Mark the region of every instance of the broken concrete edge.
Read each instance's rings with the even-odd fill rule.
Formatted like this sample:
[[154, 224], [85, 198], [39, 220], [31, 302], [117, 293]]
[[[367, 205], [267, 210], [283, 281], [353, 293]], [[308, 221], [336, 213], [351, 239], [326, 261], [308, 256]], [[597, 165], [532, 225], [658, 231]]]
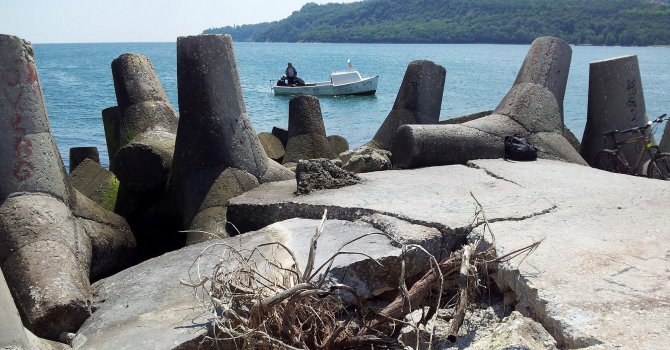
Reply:
[[[574, 318], [584, 318], [585, 311], [570, 308], [566, 305], [559, 304], [560, 308], [556, 307], [556, 303], [549, 303], [552, 298], [551, 292], [538, 289], [528, 279], [521, 275], [518, 265], [513, 265], [509, 262], [500, 263], [492, 278], [502, 293], [512, 292], [517, 303], [516, 308], [523, 316], [528, 317], [541, 324], [556, 341], [559, 348], [585, 348], [602, 344], [600, 340], [596, 339], [580, 328], [575, 327]], [[557, 205], [554, 205], [541, 213], [527, 215], [522, 218], [513, 218], [506, 220], [491, 220], [488, 222], [513, 221], [522, 221], [540, 215], [548, 214], [558, 209]], [[468, 162], [467, 166], [485, 171], [488, 175], [501, 180], [516, 183], [497, 174], [492, 171], [473, 162]], [[496, 245], [497, 256], [507, 253], [504, 248]], [[495, 244], [495, 240], [485, 237], [488, 245]], [[567, 319], [565, 315], [572, 315]], [[479, 226], [484, 225], [483, 221]]]
[[[442, 224], [413, 219], [408, 217], [391, 213], [362, 208], [358, 208], [354, 209], [329, 205], [316, 205], [292, 202], [283, 202], [281, 205], [283, 210], [275, 211], [272, 205], [231, 204], [228, 208], [228, 218], [235, 226], [242, 233], [258, 230], [262, 228], [278, 222], [294, 218], [315, 219], [321, 219], [324, 210], [328, 210], [328, 220], [336, 220], [355, 221], [377, 214], [389, 216], [409, 223], [436, 229], [441, 232], [444, 237], [460, 237], [455, 241], [464, 241], [471, 229], [470, 225], [465, 222], [463, 226], [453, 227], [449, 227]], [[238, 218], [243, 217], [250, 212], [252, 207], [257, 208], [262, 206], [263, 210], [259, 216], [243, 222]]]
[[[496, 284], [503, 293], [510, 291], [514, 293], [517, 303], [516, 308], [521, 314], [534, 320], [542, 325], [557, 342], [558, 347], [571, 349], [582, 348], [602, 344], [602, 341], [591, 336], [581, 328], [575, 327], [575, 319], [581, 319], [588, 324], [588, 316], [584, 315], [585, 311], [571, 308], [566, 305], [556, 304], [547, 302], [552, 298], [551, 292], [540, 290], [520, 274], [518, 267], [508, 263], [501, 263], [493, 277]], [[588, 328], [587, 324], [583, 325]]]
[[[263, 207], [263, 213], [258, 215], [267, 221], [258, 223], [258, 227], [245, 227], [243, 231], [256, 230], [273, 223], [293, 218], [319, 219], [323, 213], [324, 209], [328, 210], [328, 218], [351, 221], [359, 220], [370, 224], [376, 229], [385, 233], [395, 239], [399, 237], [398, 233], [391, 232], [383, 223], [373, 219], [376, 216], [384, 215], [394, 220], [399, 220], [411, 224], [434, 228], [441, 232], [442, 239], [441, 246], [449, 253], [459, 248], [464, 243], [463, 238], [469, 234], [473, 228], [483, 225], [484, 221], [472, 224], [465, 223], [458, 227], [448, 227], [439, 224], [413, 219], [392, 213], [385, 213], [377, 210], [361, 208], [347, 208], [330, 205], [319, 205], [293, 202], [289, 201], [274, 203], [280, 206], [281, 210], [272, 209], [272, 204], [259, 205], [247, 204], [234, 204], [228, 217], [237, 215], [236, 211], [250, 213], [252, 207]], [[589, 346], [599, 344], [598, 340], [583, 333], [567, 330], [575, 327], [568, 321], [553, 316], [558, 313], [554, 310], [548, 310], [546, 301], [532, 306], [532, 312], [524, 313], [543, 325], [560, 344], [570, 344], [582, 346]], [[501, 290], [511, 290], [528, 304], [525, 300], [537, 298], [538, 291], [528, 284], [523, 282], [518, 270], [506, 266], [498, 273], [505, 276], [516, 273], [516, 277], [510, 280], [519, 282], [511, 288], [504, 278], [496, 281]], [[547, 208], [518, 217], [492, 218], [489, 223], [512, 221], [520, 221], [543, 215], [550, 214], [558, 209], [557, 205], [545, 198], [551, 205]], [[467, 162], [466, 166], [480, 170], [493, 178], [511, 183], [522, 188], [522, 186], [472, 162]], [[440, 259], [446, 257], [440, 252]]]

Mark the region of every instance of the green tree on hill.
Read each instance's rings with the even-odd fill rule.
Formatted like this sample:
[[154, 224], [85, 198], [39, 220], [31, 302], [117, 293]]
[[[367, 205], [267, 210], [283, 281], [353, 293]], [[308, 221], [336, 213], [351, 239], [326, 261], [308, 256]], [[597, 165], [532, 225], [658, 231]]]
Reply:
[[310, 2], [288, 17], [276, 22], [208, 29], [204, 33], [230, 33], [236, 41], [304, 42], [368, 42], [413, 43], [529, 43], [536, 37], [547, 35], [558, 37], [574, 44], [609, 45], [670, 45], [670, 7], [667, 0], [475, 0], [468, 1], [451, 0], [367, 0], [353, 3], [318, 5]]

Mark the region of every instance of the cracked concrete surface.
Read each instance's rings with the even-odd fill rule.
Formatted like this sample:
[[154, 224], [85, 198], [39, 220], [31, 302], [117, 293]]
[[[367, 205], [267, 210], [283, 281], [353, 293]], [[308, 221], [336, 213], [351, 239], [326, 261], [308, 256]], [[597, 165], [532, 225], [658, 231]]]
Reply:
[[266, 184], [229, 201], [228, 219], [244, 232], [266, 226], [274, 222], [296, 217], [319, 219], [325, 207], [329, 209], [329, 217], [345, 220], [355, 220], [365, 215], [382, 214], [398, 218], [416, 224], [436, 228], [445, 234], [457, 232], [464, 234], [474, 215], [476, 207], [472, 194], [486, 207], [490, 220], [522, 218], [549, 210], [553, 207], [552, 203], [513, 183], [501, 181], [488, 175], [484, 171], [461, 165], [454, 165], [411, 170], [398, 170], [359, 174], [364, 179], [363, 183], [338, 189], [318, 191], [305, 196], [294, 196], [296, 181], [288, 181]]
[[264, 185], [230, 201], [229, 219], [235, 223], [254, 222], [262, 226], [293, 217], [316, 218], [328, 207], [330, 219], [355, 220], [367, 215], [381, 214], [414, 224], [438, 229], [446, 237], [443, 249], [453, 249], [462, 243], [475, 208], [470, 192], [483, 204], [496, 236], [496, 245], [500, 255], [544, 238], [539, 248], [530, 256], [517, 258], [501, 268], [497, 277], [500, 287], [515, 292], [517, 299], [516, 309], [538, 321], [553, 335], [561, 348], [582, 348], [593, 346], [636, 348], [661, 348], [670, 342], [670, 286], [667, 276], [670, 272], [670, 254], [668, 222], [665, 212], [670, 205], [670, 183], [604, 172], [579, 165], [549, 160], [533, 162], [512, 162], [501, 160], [476, 160], [463, 167], [459, 165], [363, 174], [365, 183], [335, 190], [318, 191], [308, 196], [294, 197], [295, 182], [289, 181]]
[[[224, 269], [236, 265], [228, 247], [232, 247], [243, 254], [264, 243], [279, 242], [292, 250], [301, 268], [306, 266], [311, 239], [320, 221], [311, 219], [292, 219], [276, 223], [257, 231], [219, 241], [212, 241], [195, 244], [144, 262], [93, 284], [95, 313], [79, 328], [74, 343], [74, 349], [219, 349], [215, 344], [199, 343], [207, 335], [211, 314], [206, 310], [207, 301], [201, 303], [196, 297], [207, 300], [200, 289], [195, 294], [193, 288], [178, 284], [178, 280], [198, 281], [201, 276], [210, 275], [219, 259], [229, 259]], [[356, 288], [360, 296], [368, 298], [396, 288], [401, 266], [402, 247], [388, 237], [400, 238], [396, 234], [402, 231], [403, 241], [420, 245], [433, 254], [439, 253], [442, 235], [439, 231], [405, 223], [393, 218], [377, 215], [355, 222], [340, 220], [327, 220], [319, 242], [314, 265], [315, 271], [346, 243], [350, 242], [343, 251], [364, 252], [367, 256], [356, 254], [341, 255], [335, 258], [329, 274], [337, 281]], [[427, 256], [419, 250], [411, 250], [406, 253], [413, 263], [406, 266], [406, 276], [416, 276], [429, 268], [430, 262]], [[258, 249], [262, 254], [285, 266], [291, 266], [293, 261], [288, 253], [274, 245]], [[252, 259], [257, 269], [271, 276], [277, 269], [267, 269], [267, 264], [257, 253]], [[386, 227], [390, 236], [383, 235], [375, 226]]]
[[517, 310], [538, 320], [556, 339], [561, 348], [582, 348], [592, 346], [648, 349], [665, 347], [670, 341], [670, 283], [667, 277], [670, 271], [670, 253], [667, 209], [670, 205], [670, 183], [604, 172], [585, 167], [558, 162], [542, 161], [536, 163], [507, 163], [498, 161], [478, 160], [473, 165], [513, 181], [556, 205], [556, 209], [546, 215], [536, 216], [527, 220], [499, 222], [493, 225], [498, 252], [501, 254], [537, 240], [544, 239], [538, 249], [520, 263], [522, 258], [515, 259], [500, 270], [497, 277], [500, 286], [515, 291], [518, 301]]
[[[519, 312], [536, 320], [554, 337], [560, 348], [613, 349], [664, 349], [670, 341], [670, 255], [668, 220], [664, 215], [670, 205], [670, 183], [609, 173], [574, 164], [548, 160], [532, 162], [513, 162], [501, 160], [476, 160], [469, 164], [362, 174], [365, 183], [338, 189], [318, 191], [305, 196], [295, 196], [295, 180], [265, 184], [230, 201], [228, 217], [245, 231], [272, 224], [258, 231], [226, 239], [229, 244], [250, 247], [260, 243], [282, 241], [297, 251], [298, 259], [303, 260], [317, 221], [327, 208], [329, 218], [318, 258], [321, 262], [336, 248], [356, 235], [381, 231], [397, 240], [421, 245], [438, 256], [464, 243], [475, 211], [474, 195], [484, 207], [496, 239], [496, 247], [500, 255], [544, 238], [534, 254], [517, 258], [502, 266], [495, 277], [503, 293], [517, 297], [512, 301]], [[145, 262], [94, 284], [97, 310], [79, 331], [77, 348], [122, 348], [140, 339], [144, 347], [199, 347], [198, 340], [206, 334], [207, 317], [189, 288], [179, 285], [177, 281], [187, 277], [193, 259], [213, 242], [204, 242]], [[399, 245], [382, 236], [376, 235], [359, 242], [353, 249], [362, 250], [383, 262], [388, 271], [374, 275], [368, 260], [357, 258], [338, 262], [333, 271], [341, 280], [365, 289], [368, 297], [392, 288], [396, 280], [392, 271], [397, 268]], [[425, 257], [415, 256], [412, 264], [414, 273], [427, 265]], [[211, 265], [217, 258], [202, 262]]]

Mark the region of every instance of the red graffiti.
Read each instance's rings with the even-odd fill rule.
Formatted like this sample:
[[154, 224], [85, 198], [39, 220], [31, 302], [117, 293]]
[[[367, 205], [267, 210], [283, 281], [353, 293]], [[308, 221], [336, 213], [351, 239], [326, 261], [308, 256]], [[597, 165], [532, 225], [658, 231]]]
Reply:
[[14, 177], [20, 181], [24, 181], [31, 177], [32, 175], [32, 170], [34, 170], [34, 167], [32, 163], [28, 162], [19, 162], [15, 167], [13, 173], [14, 171]]
[[38, 81], [37, 72], [34, 65], [28, 62], [27, 64], [26, 62], [26, 66], [28, 73], [27, 78], [27, 82], [31, 84], [34, 82]]
[[28, 62], [27, 61], [26, 66], [28, 73], [27, 77], [27, 81], [31, 86], [34, 92], [38, 92], [37, 91], [39, 87], [39, 82], [37, 72], [35, 67], [33, 63]]
[[12, 125], [12, 129], [16, 131], [22, 133], [20, 134], [25, 134], [27, 130], [19, 125], [22, 123], [22, 118], [20, 114], [19, 113], [15, 113], [14, 117], [11, 124]]
[[[17, 68], [10, 71], [9, 77], [6, 81], [7, 87], [0, 88], [5, 96], [14, 112], [14, 116], [11, 120], [11, 128], [16, 134], [23, 135], [15, 138], [14, 151], [17, 162], [13, 170], [14, 177], [20, 181], [24, 181], [32, 176], [32, 172], [35, 167], [29, 160], [33, 153], [33, 145], [32, 140], [24, 136], [26, 133], [26, 128], [22, 126], [23, 120], [22, 116], [19, 110], [19, 105], [23, 97], [24, 90], [22, 86], [18, 86], [21, 82], [22, 72]], [[36, 70], [34, 65], [17, 58], [16, 63], [17, 67], [24, 64], [27, 70], [26, 82], [34, 91], [39, 88], [39, 84]], [[14, 99], [9, 95], [15, 93]]]
[[19, 159], [23, 159], [28, 157], [32, 155], [33, 147], [32, 142], [33, 141], [25, 137], [20, 137], [22, 138], [16, 138], [15, 147], [16, 155]]
[[18, 162], [14, 168], [14, 177], [20, 181], [23, 181], [31, 177], [32, 175], [31, 171], [34, 170], [34, 165], [27, 159], [33, 154], [33, 149], [32, 140], [25, 137], [17, 137], [15, 141], [15, 154], [18, 158]]

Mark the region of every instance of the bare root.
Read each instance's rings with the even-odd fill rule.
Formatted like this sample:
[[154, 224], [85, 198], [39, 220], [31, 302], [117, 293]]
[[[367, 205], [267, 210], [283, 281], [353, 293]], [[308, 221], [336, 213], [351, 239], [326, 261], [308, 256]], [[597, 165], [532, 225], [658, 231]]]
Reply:
[[[498, 264], [521, 254], [528, 254], [538, 247], [539, 242], [497, 258], [493, 243], [486, 249], [480, 248], [484, 235], [490, 234], [492, 242], [496, 242], [483, 209], [475, 197], [477, 211], [471, 226], [481, 231], [477, 240], [452, 253], [445, 259], [439, 262], [422, 247], [414, 245], [404, 245], [398, 297], [379, 312], [367, 311], [355, 288], [335, 283], [328, 275], [336, 256], [352, 254], [373, 258], [361, 252], [350, 252], [343, 250], [350, 244], [374, 233], [361, 236], [346, 243], [319, 267], [314, 266], [318, 242], [323, 233], [327, 212], [323, 216], [311, 240], [309, 255], [303, 271], [293, 251], [280, 242], [261, 244], [251, 249], [245, 249], [225, 243], [212, 244], [199, 255], [189, 271], [192, 280], [180, 282], [194, 289], [206, 309], [213, 317], [215, 341], [246, 349], [401, 349], [394, 334], [407, 315], [413, 311], [428, 307], [428, 312], [420, 322], [426, 323], [442, 305], [441, 297], [446, 279], [458, 281], [458, 300], [448, 339], [455, 342], [467, 309], [481, 285], [480, 275]], [[405, 284], [405, 256], [409, 249], [419, 249], [429, 256], [432, 266], [408, 289]], [[201, 271], [207, 260], [214, 258], [218, 259], [213, 268]], [[214, 254], [214, 248], [223, 249], [223, 253]]]

